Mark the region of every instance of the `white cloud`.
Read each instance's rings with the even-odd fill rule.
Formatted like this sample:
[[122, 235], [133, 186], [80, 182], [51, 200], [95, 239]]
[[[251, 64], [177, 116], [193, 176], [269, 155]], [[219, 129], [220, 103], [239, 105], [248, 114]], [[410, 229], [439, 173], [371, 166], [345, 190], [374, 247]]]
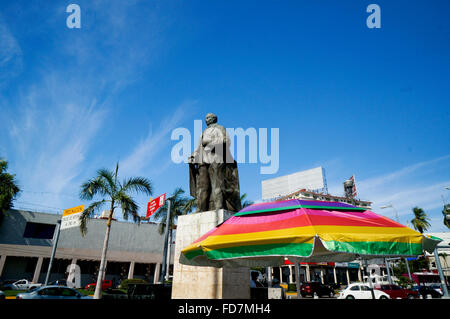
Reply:
[[[0, 105], [7, 115], [0, 133], [8, 139], [1, 149], [6, 148], [11, 170], [15, 172], [24, 192], [19, 197], [18, 202], [34, 203], [51, 207], [68, 207], [79, 202], [77, 198], [79, 186], [90, 172], [110, 163], [99, 163], [104, 153], [99, 138], [113, 110], [119, 110], [115, 103], [118, 94], [139, 78], [147, 66], [152, 64], [160, 51], [161, 33], [166, 24], [156, 18], [157, 10], [146, 18], [139, 20], [142, 25], [136, 26], [131, 14], [136, 8], [133, 1], [114, 3], [106, 1], [96, 1], [88, 7], [92, 19], [86, 19], [81, 29], [60, 38], [56, 29], [55, 34], [59, 41], [55, 51], [48, 51], [60, 61], [65, 59], [66, 63], [53, 62], [51, 58], [41, 60], [39, 65], [30, 65], [33, 82], [23, 83], [13, 91], [0, 94]], [[4, 76], [6, 81], [22, 69], [22, 51], [17, 41], [0, 17], [0, 85]], [[164, 136], [183, 116], [182, 105], [179, 110], [164, 122], [159, 131], [151, 132], [134, 150], [128, 157], [130, 167], [144, 167], [153, 157], [148, 147], [155, 143], [161, 145], [165, 143]], [[153, 9], [146, 6], [143, 10], [150, 13]], [[136, 161], [133, 154], [144, 158]], [[137, 29], [147, 31], [141, 34], [136, 33]], [[38, 52], [44, 55], [49, 52], [43, 50]]]
[[[14, 106], [17, 112], [10, 117], [10, 151], [15, 153], [15, 168], [23, 189], [36, 191], [56, 193], [74, 191], [73, 185], [86, 165], [85, 159], [93, 141], [104, 122], [107, 115], [104, 105], [97, 105], [93, 96], [83, 96], [75, 93], [64, 95], [59, 93], [70, 91], [70, 84], [62, 79], [53, 81], [48, 78], [59, 78], [60, 74], [55, 73], [43, 77], [41, 82], [30, 88], [17, 99]], [[26, 201], [28, 196], [25, 192], [21, 197]], [[53, 202], [53, 206], [62, 205], [62, 202]], [[35, 197], [33, 200], [39, 203], [43, 200]]]
[[20, 46], [18, 42], [4, 22], [0, 14], [0, 85], [1, 82], [17, 75], [21, 72], [23, 68], [22, 51]]
[[[145, 139], [141, 140], [128, 156], [120, 164], [122, 175], [134, 175], [140, 173], [145, 168], [149, 167], [153, 159], [160, 154], [160, 152], [168, 147], [171, 142], [170, 137], [171, 131], [176, 128], [185, 117], [186, 113], [186, 110], [190, 110], [196, 103], [196, 101], [187, 100], [181, 103], [174, 112], [167, 115], [160, 123], [158, 127], [154, 132], [153, 127], [153, 123], [150, 123], [149, 131]], [[166, 169], [169, 165], [165, 165]]]
[[[450, 165], [450, 156], [446, 155], [438, 158], [414, 164], [386, 174], [357, 182], [358, 193], [362, 198], [366, 198], [373, 202], [372, 207], [374, 211], [395, 220], [396, 211], [401, 223], [405, 224], [413, 218], [412, 212], [412, 208], [416, 206], [423, 208], [432, 221], [432, 228], [436, 231], [443, 231], [441, 214], [440, 213], [444, 204], [442, 198], [446, 193], [445, 187], [450, 184], [450, 179], [447, 173]], [[387, 206], [392, 204], [393, 208], [380, 209], [381, 206]]]

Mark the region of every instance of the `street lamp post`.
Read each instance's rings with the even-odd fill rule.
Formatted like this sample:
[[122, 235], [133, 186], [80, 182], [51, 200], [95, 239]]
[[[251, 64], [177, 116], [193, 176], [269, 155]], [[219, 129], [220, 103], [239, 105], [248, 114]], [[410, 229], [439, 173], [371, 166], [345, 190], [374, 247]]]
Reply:
[[390, 205], [381, 206], [380, 209], [393, 208], [395, 212], [396, 220], [396, 221], [400, 223], [397, 209], [391, 204], [393, 203], [388, 204]]

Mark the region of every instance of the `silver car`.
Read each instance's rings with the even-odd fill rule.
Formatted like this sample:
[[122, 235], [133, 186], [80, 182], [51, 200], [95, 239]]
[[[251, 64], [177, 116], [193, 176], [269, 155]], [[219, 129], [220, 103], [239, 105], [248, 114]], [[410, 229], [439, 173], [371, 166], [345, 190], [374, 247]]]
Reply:
[[16, 295], [16, 299], [92, 299], [92, 297], [83, 295], [75, 289], [64, 286], [60, 286], [52, 285], [50, 286], [45, 286], [37, 288], [30, 292], [22, 293]]

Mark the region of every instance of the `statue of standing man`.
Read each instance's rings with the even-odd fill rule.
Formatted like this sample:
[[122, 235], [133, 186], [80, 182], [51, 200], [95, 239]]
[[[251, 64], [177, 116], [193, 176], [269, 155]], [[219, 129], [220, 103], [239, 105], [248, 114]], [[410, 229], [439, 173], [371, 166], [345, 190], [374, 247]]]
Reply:
[[230, 152], [230, 139], [225, 128], [217, 123], [217, 115], [210, 113], [206, 115], [207, 128], [202, 133], [197, 147], [189, 159], [190, 195], [196, 198], [197, 212], [201, 212], [213, 210], [224, 209], [234, 212], [241, 210], [239, 182], [237, 164]]

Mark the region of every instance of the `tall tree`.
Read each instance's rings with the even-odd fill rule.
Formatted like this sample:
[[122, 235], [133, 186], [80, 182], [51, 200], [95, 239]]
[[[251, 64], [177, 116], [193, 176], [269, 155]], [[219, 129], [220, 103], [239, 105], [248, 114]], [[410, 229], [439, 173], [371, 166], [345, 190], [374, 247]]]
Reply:
[[11, 174], [7, 173], [8, 166], [8, 162], [4, 159], [0, 159], [0, 225], [3, 219], [4, 213], [12, 207], [13, 201], [19, 193], [20, 189], [17, 182], [15, 178], [15, 174]]
[[412, 224], [415, 229], [421, 233], [422, 233], [427, 230], [430, 226], [429, 219], [423, 209], [418, 207], [414, 207], [413, 209], [414, 217], [411, 221]]
[[[182, 195], [186, 192], [181, 187], [177, 187], [173, 193], [170, 197], [171, 201], [171, 210], [169, 220], [169, 225], [174, 225], [175, 222], [178, 216], [185, 215], [191, 213], [195, 206], [195, 199], [190, 198]], [[168, 208], [166, 204], [151, 216], [155, 219], [160, 219], [159, 227], [158, 229], [160, 234], [163, 234], [165, 230]]]
[[442, 211], [443, 217], [444, 215], [443, 221], [444, 225], [448, 228], [450, 229], [450, 220], [449, 222], [450, 216], [450, 204], [445, 204]]
[[118, 175], [119, 163], [117, 163], [114, 171], [103, 169], [98, 170], [96, 176], [81, 185], [80, 196], [81, 200], [92, 200], [98, 195], [101, 199], [92, 203], [85, 209], [80, 218], [81, 222], [80, 227], [81, 233], [85, 236], [87, 229], [87, 224], [89, 217], [92, 217], [94, 213], [101, 209], [105, 204], [109, 204], [109, 212], [106, 225], [106, 230], [99, 271], [94, 295], [94, 299], [99, 299], [101, 296], [102, 281], [105, 270], [105, 263], [110, 233], [111, 223], [116, 209], [121, 209], [123, 217], [126, 221], [131, 214], [135, 222], [139, 223], [141, 218], [138, 214], [139, 207], [130, 194], [133, 193], [143, 193], [148, 195], [152, 195], [152, 185], [149, 179], [142, 177], [133, 177], [123, 180], [122, 183], [118, 181]]
[[255, 203], [252, 201], [246, 200], [247, 196], [247, 193], [245, 193], [240, 196], [241, 205], [241, 209], [242, 209], [253, 204]]

